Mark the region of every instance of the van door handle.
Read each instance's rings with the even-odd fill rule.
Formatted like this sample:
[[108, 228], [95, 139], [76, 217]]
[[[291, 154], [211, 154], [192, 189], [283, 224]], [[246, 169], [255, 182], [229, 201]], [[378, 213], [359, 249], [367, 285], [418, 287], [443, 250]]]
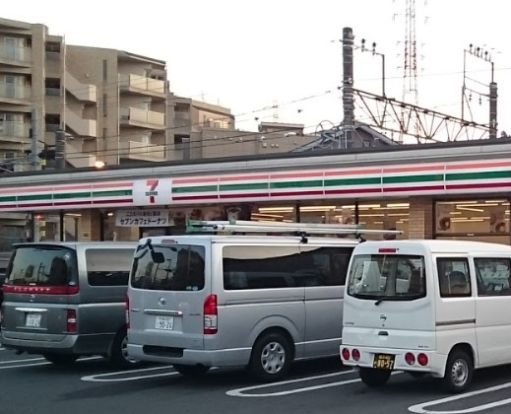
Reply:
[[387, 336], [389, 335], [388, 331], [379, 331], [378, 334], [380, 336]]
[[131, 312], [138, 312], [141, 310], [138, 308], [131, 308]]

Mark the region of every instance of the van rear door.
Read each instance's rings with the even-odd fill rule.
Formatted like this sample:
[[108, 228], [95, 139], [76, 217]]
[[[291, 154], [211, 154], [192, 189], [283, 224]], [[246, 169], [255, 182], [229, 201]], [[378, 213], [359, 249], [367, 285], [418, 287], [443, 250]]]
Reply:
[[176, 348], [201, 349], [204, 345], [204, 310], [205, 302], [211, 291], [211, 285], [206, 275], [210, 266], [206, 266], [206, 249], [204, 245], [183, 244], [163, 239], [162, 244], [152, 246], [150, 241], [136, 251], [130, 281], [129, 296], [130, 320], [129, 337], [130, 343], [141, 344], [145, 346], [160, 346]]
[[4, 336], [22, 339], [27, 335], [34, 339], [33, 334], [38, 334], [39, 339], [57, 341], [62, 340], [67, 333], [68, 305], [79, 290], [75, 250], [61, 245], [41, 244], [16, 245], [7, 272], [7, 276], [4, 288]]

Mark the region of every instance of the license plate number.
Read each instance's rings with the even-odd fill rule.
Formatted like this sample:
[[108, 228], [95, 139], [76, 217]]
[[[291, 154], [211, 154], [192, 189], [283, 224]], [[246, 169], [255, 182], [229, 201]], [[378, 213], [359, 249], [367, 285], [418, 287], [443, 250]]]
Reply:
[[40, 327], [41, 323], [41, 314], [37, 313], [27, 313], [26, 316], [25, 322], [25, 326], [29, 327], [33, 327], [37, 328]]
[[386, 354], [375, 354], [373, 361], [373, 368], [387, 370], [392, 370], [394, 367], [395, 357], [394, 355]]
[[173, 325], [174, 319], [172, 316], [156, 316], [155, 323], [155, 328], [158, 329], [167, 330], [171, 330], [173, 329]]

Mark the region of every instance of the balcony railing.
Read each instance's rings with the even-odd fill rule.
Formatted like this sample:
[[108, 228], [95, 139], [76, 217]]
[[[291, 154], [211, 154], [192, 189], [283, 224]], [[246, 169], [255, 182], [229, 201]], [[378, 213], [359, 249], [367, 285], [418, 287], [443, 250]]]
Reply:
[[21, 100], [26, 100], [30, 99], [31, 91], [30, 87], [15, 85], [9, 84], [2, 82], [0, 85], [0, 98], [14, 99]]
[[139, 142], [135, 141], [128, 141], [126, 146], [128, 151], [127, 158], [136, 160], [147, 161], [152, 161], [156, 162], [165, 160], [165, 146], [161, 145], [153, 145]]
[[2, 121], [0, 124], [0, 136], [4, 137], [23, 138], [29, 138], [29, 130], [28, 125], [22, 122], [12, 121]]
[[5, 61], [14, 62], [19, 62], [25, 64], [30, 63], [31, 53], [31, 49], [24, 47], [0, 47], [0, 59]]
[[137, 126], [143, 126], [147, 125], [148, 128], [155, 127], [159, 129], [165, 127], [165, 114], [161, 112], [146, 110], [133, 107], [127, 108], [121, 108], [121, 120], [127, 122], [127, 124]]
[[133, 74], [127, 75], [120, 75], [120, 82], [121, 90], [129, 90], [134, 92], [143, 93], [147, 93], [157, 95], [165, 95], [165, 82], [161, 80], [149, 78], [144, 76]]

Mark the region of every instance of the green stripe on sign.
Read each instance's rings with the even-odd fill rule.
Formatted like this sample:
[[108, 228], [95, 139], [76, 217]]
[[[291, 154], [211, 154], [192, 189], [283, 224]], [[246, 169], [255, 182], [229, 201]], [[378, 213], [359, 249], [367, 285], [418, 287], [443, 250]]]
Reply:
[[53, 195], [53, 198], [56, 199], [63, 199], [82, 198], [88, 198], [92, 195], [91, 194], [90, 192], [81, 192], [79, 193], [58, 193]]
[[443, 181], [443, 174], [432, 174], [428, 175], [421, 175], [403, 176], [399, 176], [383, 177], [383, 184], [403, 183], [426, 182]]
[[92, 198], [105, 197], [128, 196], [132, 196], [132, 190], [113, 190], [109, 191], [96, 191], [92, 192]]
[[206, 192], [216, 192], [218, 189], [217, 185], [205, 185], [201, 186], [181, 187], [182, 188], [176, 187], [172, 188], [172, 192], [176, 194], [185, 193]]
[[53, 195], [51, 194], [39, 194], [35, 195], [25, 195], [17, 196], [17, 200], [20, 201], [28, 201], [47, 200], [51, 200]]
[[282, 182], [278, 182], [270, 183], [270, 188], [276, 189], [289, 188], [298, 188], [317, 187], [321, 187], [323, 184], [323, 180], [315, 180], [313, 181], [304, 181]]
[[0, 202], [12, 202], [16, 201], [16, 197], [14, 196], [6, 196], [4, 197], [0, 197]]
[[220, 185], [219, 189], [221, 190], [219, 191], [229, 191], [250, 190], [267, 189], [268, 187], [268, 183], [247, 183], [245, 184], [230, 184]]
[[475, 180], [488, 179], [507, 178], [511, 177], [511, 173], [510, 169], [505, 171], [499, 171], [481, 172], [459, 173], [447, 174], [446, 177], [447, 180]]
[[377, 185], [381, 183], [380, 177], [372, 177], [370, 178], [357, 178], [341, 179], [337, 179], [325, 180], [325, 187], [336, 186], [360, 185], [377, 184]]

